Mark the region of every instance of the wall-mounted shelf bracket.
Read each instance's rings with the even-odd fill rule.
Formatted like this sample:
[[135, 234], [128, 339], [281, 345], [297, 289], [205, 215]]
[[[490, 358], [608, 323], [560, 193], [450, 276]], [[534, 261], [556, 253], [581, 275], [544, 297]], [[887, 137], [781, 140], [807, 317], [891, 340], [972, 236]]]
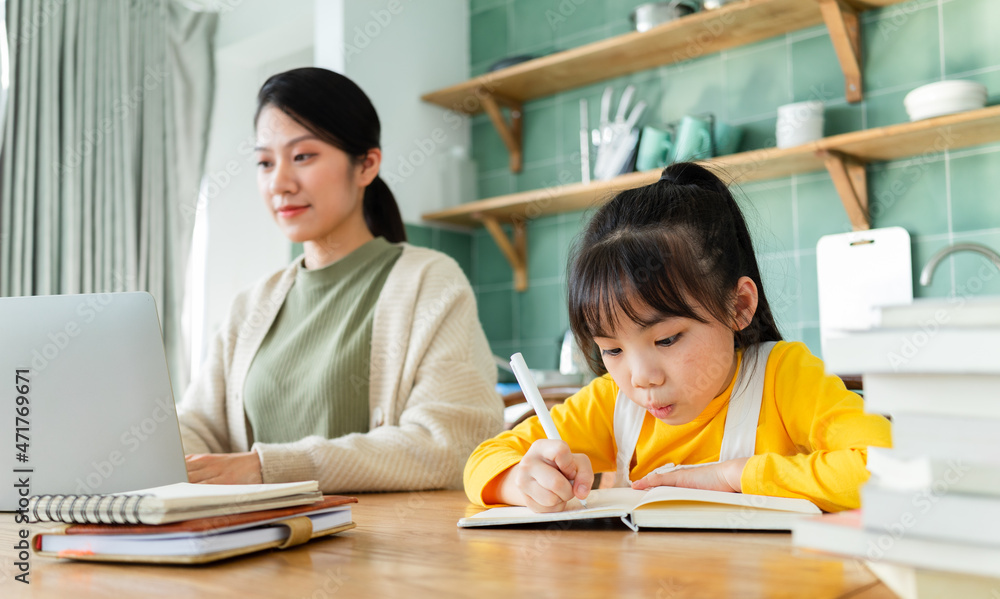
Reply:
[[817, 0], [845, 78], [845, 93], [847, 101], [851, 103], [860, 102], [863, 98], [859, 18], [857, 10], [842, 0]]
[[[522, 104], [495, 94], [484, 94], [481, 99], [484, 110], [489, 116], [494, 127], [500, 136], [510, 155], [509, 166], [512, 173], [519, 173], [522, 169], [522, 123], [523, 113]], [[506, 106], [510, 112], [510, 122], [504, 117], [501, 106]]]
[[864, 163], [842, 153], [834, 151], [825, 151], [823, 155], [825, 165], [837, 190], [852, 225], [854, 231], [871, 229], [868, 198], [866, 169]]
[[522, 292], [528, 289], [527, 260], [526, 222], [522, 220], [514, 220], [513, 225], [513, 240], [509, 239], [499, 221], [494, 217], [486, 215], [477, 216], [483, 223], [495, 242], [510, 264], [514, 273], [514, 286], [517, 291]]

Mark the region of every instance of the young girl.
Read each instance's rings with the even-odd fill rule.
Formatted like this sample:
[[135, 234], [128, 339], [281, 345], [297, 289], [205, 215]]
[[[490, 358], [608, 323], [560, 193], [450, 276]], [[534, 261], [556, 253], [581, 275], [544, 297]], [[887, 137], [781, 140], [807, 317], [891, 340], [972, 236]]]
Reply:
[[696, 164], [682, 163], [666, 167], [658, 183], [622, 192], [594, 215], [572, 260], [568, 285], [570, 323], [578, 341], [601, 376], [551, 412], [563, 441], [548, 441], [536, 417], [480, 445], [467, 462], [464, 479], [467, 494], [474, 503], [525, 505], [535, 511], [561, 511], [572, 497], [586, 498], [597, 472], [616, 471], [616, 485], [642, 489], [665, 485], [808, 499], [827, 512], [858, 507], [860, 486], [866, 479], [867, 446], [890, 446], [890, 427], [887, 419], [864, 412], [861, 398], [844, 387], [802, 343], [782, 341], [766, 298], [747, 226], [731, 193], [717, 177]]

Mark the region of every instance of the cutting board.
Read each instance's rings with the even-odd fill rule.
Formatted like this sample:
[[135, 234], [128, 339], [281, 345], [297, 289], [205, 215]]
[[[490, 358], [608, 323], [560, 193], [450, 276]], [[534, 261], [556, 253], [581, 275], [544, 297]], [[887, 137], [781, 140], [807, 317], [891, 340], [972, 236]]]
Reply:
[[830, 337], [844, 335], [851, 331], [866, 330], [878, 324], [878, 306], [913, 303], [913, 283], [910, 235], [900, 226], [824, 236], [817, 243], [817, 271], [821, 344], [825, 347]]

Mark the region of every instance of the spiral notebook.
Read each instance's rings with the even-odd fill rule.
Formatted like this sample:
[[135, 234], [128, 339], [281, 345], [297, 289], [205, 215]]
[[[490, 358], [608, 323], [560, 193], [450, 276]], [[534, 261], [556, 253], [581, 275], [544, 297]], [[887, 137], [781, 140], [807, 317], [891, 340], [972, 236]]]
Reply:
[[142, 524], [155, 525], [213, 516], [232, 515], [248, 512], [314, 503], [322, 499], [316, 480], [303, 482], [248, 485], [220, 485], [181, 483], [123, 493], [98, 495], [56, 495], [34, 496], [30, 498], [27, 512], [32, 522], [47, 522], [125, 524]]

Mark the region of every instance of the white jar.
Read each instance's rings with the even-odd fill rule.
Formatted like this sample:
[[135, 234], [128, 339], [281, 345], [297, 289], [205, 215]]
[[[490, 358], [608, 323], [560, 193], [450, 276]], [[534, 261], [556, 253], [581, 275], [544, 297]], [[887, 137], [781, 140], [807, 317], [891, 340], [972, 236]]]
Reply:
[[777, 148], [783, 148], [794, 147], [823, 138], [824, 114], [824, 106], [822, 101], [806, 101], [779, 106], [776, 131]]
[[437, 196], [433, 199], [434, 209], [439, 210], [448, 208], [477, 199], [476, 184], [476, 163], [469, 158], [466, 148], [462, 146], [455, 146], [437, 155], [435, 159], [437, 169], [436, 178], [436, 188], [432, 192]]

